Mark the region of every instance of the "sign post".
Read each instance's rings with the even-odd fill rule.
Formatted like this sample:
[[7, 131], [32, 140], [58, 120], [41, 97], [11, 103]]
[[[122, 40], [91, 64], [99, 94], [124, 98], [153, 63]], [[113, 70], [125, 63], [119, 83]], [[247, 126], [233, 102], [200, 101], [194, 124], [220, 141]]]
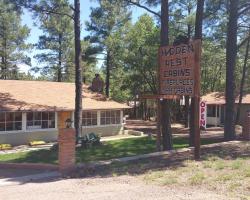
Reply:
[[201, 50], [201, 40], [195, 40], [195, 45], [194, 70], [195, 75], [194, 78], [194, 83], [195, 81], [194, 88], [194, 137], [195, 135], [194, 146], [195, 146], [194, 153], [195, 160], [199, 160], [200, 158], [200, 121], [199, 123], [200, 118], [200, 114], [199, 110], [200, 106], [200, 68]]
[[195, 148], [194, 154], [197, 161], [200, 157], [200, 69], [201, 47], [201, 40], [195, 40], [187, 44], [183, 44], [175, 46], [164, 46], [159, 49], [159, 60], [160, 68], [159, 72], [160, 86], [160, 95], [179, 96], [189, 96], [194, 97], [195, 108], [194, 111], [194, 128], [195, 142], [194, 140]]

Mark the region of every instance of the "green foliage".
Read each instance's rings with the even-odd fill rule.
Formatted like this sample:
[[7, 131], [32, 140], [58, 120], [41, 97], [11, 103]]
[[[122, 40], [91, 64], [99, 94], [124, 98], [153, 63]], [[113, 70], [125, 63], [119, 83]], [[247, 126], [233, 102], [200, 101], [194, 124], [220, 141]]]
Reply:
[[159, 43], [159, 28], [155, 25], [154, 20], [150, 16], [145, 14], [146, 15], [141, 16], [135, 24], [130, 26], [129, 31], [125, 38], [126, 46], [124, 50], [123, 61], [124, 78], [125, 80], [122, 85], [122, 88], [126, 90], [129, 95], [128, 98], [130, 99], [134, 98], [137, 93], [143, 92], [153, 94], [151, 93], [156, 93], [157, 89], [156, 73], [157, 67], [157, 55]]
[[[82, 58], [81, 64], [83, 73], [83, 83], [90, 85], [92, 82], [93, 78], [97, 72], [98, 74], [99, 72], [99, 71], [97, 67], [97, 60], [96, 56], [91, 53], [92, 49], [91, 44], [87, 41], [82, 40], [81, 42]], [[65, 74], [68, 74], [68, 80], [66, 81], [74, 81], [75, 77], [75, 73], [74, 68], [67, 67], [66, 70]], [[73, 61], [74, 57], [74, 52], [72, 52], [70, 56], [72, 59]], [[68, 63], [72, 65], [75, 63]]]
[[123, 1], [118, 1], [100, 0], [98, 7], [92, 9], [89, 22], [86, 22], [87, 29], [90, 33], [90, 35], [84, 39], [87, 40], [92, 44], [92, 54], [94, 55], [96, 54], [103, 55], [105, 69], [106, 81], [106, 95], [109, 96], [110, 80], [113, 74], [112, 71], [117, 68], [118, 68], [120, 63], [119, 59], [122, 52], [121, 51], [123, 45], [123, 41], [125, 29], [124, 28], [130, 19], [130, 12], [128, 12]]
[[[36, 48], [43, 51], [35, 56], [41, 65], [41, 67], [34, 68], [34, 70], [39, 71], [45, 75], [50, 75], [53, 79], [58, 81], [69, 80], [73, 73], [74, 45], [74, 40], [73, 23], [72, 19], [67, 16], [52, 13], [48, 14], [44, 12], [40, 11], [35, 14], [39, 21], [40, 29], [44, 32], [40, 37]], [[42, 9], [47, 10], [51, 7], [55, 7], [54, 12], [63, 13], [67, 13], [73, 15], [73, 13], [67, 0], [51, 0], [47, 1], [43, 0], [40, 1], [38, 6], [44, 8]]]
[[220, 45], [210, 40], [204, 40], [203, 43], [203, 48], [201, 68], [202, 94], [205, 94], [209, 92], [220, 91], [224, 92], [225, 84], [225, 78], [226, 80], [225, 73], [226, 68], [225, 61], [225, 49]]
[[1, 9], [0, 16], [0, 60], [1, 58], [0, 65], [0, 79], [19, 79], [18, 64], [24, 63], [30, 65], [30, 58], [24, 52], [32, 47], [24, 41], [28, 38], [30, 31], [28, 27], [21, 24], [21, 13], [17, 10], [16, 10], [14, 5], [7, 2], [3, 0], [0, 0], [0, 5]]

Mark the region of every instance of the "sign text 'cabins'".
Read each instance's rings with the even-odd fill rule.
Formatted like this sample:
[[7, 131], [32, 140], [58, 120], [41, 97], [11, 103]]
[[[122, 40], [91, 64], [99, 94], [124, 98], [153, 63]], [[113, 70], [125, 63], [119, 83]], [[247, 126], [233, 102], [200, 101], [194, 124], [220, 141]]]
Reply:
[[160, 93], [166, 95], [183, 95], [194, 96], [194, 77], [195, 55], [195, 42], [191, 42], [188, 44], [183, 44], [176, 46], [167, 46], [159, 48], [160, 70]]

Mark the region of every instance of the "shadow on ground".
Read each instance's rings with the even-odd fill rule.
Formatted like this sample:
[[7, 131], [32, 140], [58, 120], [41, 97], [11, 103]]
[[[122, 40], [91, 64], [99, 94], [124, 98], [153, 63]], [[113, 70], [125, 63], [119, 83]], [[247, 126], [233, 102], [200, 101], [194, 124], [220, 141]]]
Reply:
[[[189, 151], [189, 152], [178, 153], [170, 155], [166, 155], [153, 158], [142, 159], [125, 163], [119, 162], [115, 162], [110, 165], [104, 166], [95, 167], [91, 167], [91, 166], [80, 169], [71, 176], [73, 177], [78, 178], [87, 177], [104, 177], [125, 175], [129, 174], [130, 175], [138, 175], [146, 173], [150, 171], [156, 171], [166, 169], [176, 169], [180, 167], [185, 167], [185, 161], [193, 159], [193, 153]], [[250, 142], [239, 142], [235, 142], [223, 143], [209, 146], [207, 147], [203, 146], [201, 150], [201, 157], [200, 161], [205, 161], [212, 157], [218, 157], [225, 160], [233, 160], [239, 158], [246, 159], [250, 159]]]
[[22, 185], [28, 183], [44, 183], [58, 181], [61, 177], [59, 172], [51, 170], [43, 170], [23, 169], [0, 169], [0, 187], [14, 185]]
[[[186, 160], [193, 160], [193, 153], [190, 151], [186, 152], [181, 152], [152, 158], [142, 159], [125, 163], [121, 162], [113, 162], [112, 164], [104, 166], [97, 166], [95, 167], [86, 165], [87, 167], [79, 169], [66, 178], [102, 177], [106, 177], [126, 175], [128, 174], [134, 176], [146, 173], [152, 171], [164, 170], [171, 169], [173, 170], [182, 167], [186, 167]], [[233, 160], [237, 158], [250, 159], [250, 142], [234, 141], [234, 142], [214, 144], [206, 146], [202, 146], [201, 153], [201, 161], [207, 160], [212, 157], [218, 157], [225, 160]], [[24, 184], [28, 182], [42, 183], [46, 182], [59, 181], [62, 177], [58, 175], [58, 173], [54, 171], [34, 170], [17, 170], [5, 169], [7, 170], [0, 169], [0, 186], [3, 179], [14, 184]], [[39, 177], [39, 174], [45, 174], [45, 176]], [[50, 174], [51, 172], [52, 176], [46, 176], [46, 174]], [[22, 177], [26, 176], [26, 178]]]

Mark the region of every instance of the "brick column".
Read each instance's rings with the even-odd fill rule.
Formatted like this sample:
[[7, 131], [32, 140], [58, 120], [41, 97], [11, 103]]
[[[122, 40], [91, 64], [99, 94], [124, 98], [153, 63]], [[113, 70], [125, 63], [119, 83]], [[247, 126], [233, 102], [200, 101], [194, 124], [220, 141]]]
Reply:
[[250, 140], [250, 110], [246, 112], [245, 116], [245, 120], [243, 126], [243, 139], [246, 140]]
[[58, 139], [59, 149], [59, 156], [58, 154], [59, 160], [59, 168], [60, 172], [65, 173], [67, 173], [75, 169], [75, 140], [76, 142], [75, 134], [75, 130], [71, 128], [67, 129], [66, 128], [64, 129], [59, 129], [59, 135]]

